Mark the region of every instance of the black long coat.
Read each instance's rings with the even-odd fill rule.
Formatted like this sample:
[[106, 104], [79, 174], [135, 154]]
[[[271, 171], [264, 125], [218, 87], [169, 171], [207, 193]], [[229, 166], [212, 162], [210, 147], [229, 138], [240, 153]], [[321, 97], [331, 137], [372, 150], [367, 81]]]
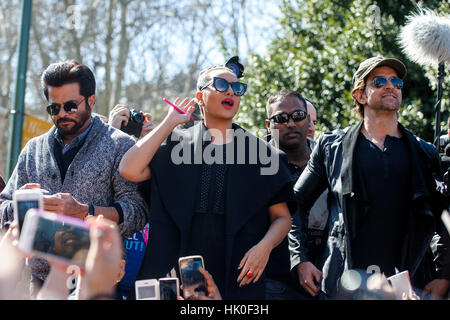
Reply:
[[[225, 255], [226, 272], [224, 281], [225, 285], [221, 292], [223, 299], [264, 299], [265, 284], [265, 275], [256, 283], [239, 288], [236, 280], [239, 274], [237, 268], [240, 261], [248, 250], [259, 242], [265, 235], [270, 225], [268, 207], [269, 201], [288, 184], [292, 184], [292, 178], [287, 166], [287, 159], [285, 154], [272, 147], [262, 140], [255, 137], [234, 123], [232, 129], [247, 137], [244, 142], [247, 164], [236, 164], [238, 152], [243, 152], [236, 149], [239, 144], [235, 139], [235, 164], [228, 165], [225, 207], [225, 236], [226, 252], [217, 252], [217, 255]], [[201, 164], [194, 162], [202, 148], [202, 138], [207, 131], [201, 122], [185, 130], [175, 130], [157, 151], [150, 164], [152, 171], [150, 205], [150, 228], [148, 245], [137, 280], [164, 277], [174, 266], [178, 273], [178, 258], [187, 255], [187, 246], [190, 235], [190, 226], [200, 179]], [[269, 175], [262, 174], [261, 168], [269, 169], [270, 165], [264, 165], [264, 161], [258, 161], [254, 164], [248, 164], [254, 154], [248, 152], [249, 148], [256, 145], [279, 162], [279, 167], [275, 174]], [[191, 164], [176, 164], [180, 155], [192, 160]], [[295, 209], [294, 194], [287, 196], [294, 201], [288, 203], [292, 214]], [[181, 151], [179, 140], [187, 147]], [[205, 261], [206, 270], [209, 262]]]

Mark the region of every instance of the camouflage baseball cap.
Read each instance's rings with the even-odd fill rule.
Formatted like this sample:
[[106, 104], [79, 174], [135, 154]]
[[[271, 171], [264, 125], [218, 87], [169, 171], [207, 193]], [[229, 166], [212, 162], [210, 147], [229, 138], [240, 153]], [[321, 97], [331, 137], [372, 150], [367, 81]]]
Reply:
[[357, 70], [354, 74], [352, 80], [354, 89], [360, 80], [365, 79], [369, 75], [371, 71], [378, 67], [385, 66], [391, 67], [397, 72], [398, 76], [402, 79], [406, 76], [406, 68], [404, 64], [400, 60], [393, 58], [388, 58], [381, 56], [377, 56], [368, 59], [362, 62]]

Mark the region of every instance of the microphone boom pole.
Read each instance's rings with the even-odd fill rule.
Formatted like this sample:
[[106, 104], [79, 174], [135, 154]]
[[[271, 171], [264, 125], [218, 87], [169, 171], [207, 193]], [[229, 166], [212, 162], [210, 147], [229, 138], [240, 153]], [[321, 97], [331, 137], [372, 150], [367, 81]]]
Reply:
[[440, 132], [441, 134], [440, 120], [441, 104], [443, 92], [443, 79], [444, 81], [445, 73], [444, 62], [440, 62], [439, 64], [438, 71], [438, 78], [437, 87], [438, 91], [437, 96], [437, 101], [435, 109], [436, 118], [435, 127], [434, 145], [436, 146], [437, 150], [439, 150], [440, 144]]

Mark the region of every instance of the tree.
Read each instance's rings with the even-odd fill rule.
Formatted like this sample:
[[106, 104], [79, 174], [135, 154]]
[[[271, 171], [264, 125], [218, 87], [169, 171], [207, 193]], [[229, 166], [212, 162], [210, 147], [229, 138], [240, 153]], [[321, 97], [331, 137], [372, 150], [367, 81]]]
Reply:
[[[265, 103], [269, 95], [284, 88], [297, 90], [314, 102], [318, 108], [319, 130], [326, 131], [354, 124], [358, 119], [352, 114], [351, 79], [360, 62], [369, 57], [377, 55], [396, 57], [405, 62], [408, 72], [403, 93], [403, 107], [401, 111], [401, 121], [415, 133], [429, 141], [433, 139], [433, 108], [434, 96], [430, 79], [426, 77], [423, 68], [409, 61], [401, 51], [397, 43], [397, 36], [401, 26], [405, 24], [405, 17], [416, 10], [413, 2], [404, 0], [394, 1], [347, 0], [343, 1], [293, 0], [282, 0], [281, 10], [283, 15], [280, 34], [270, 45], [266, 55], [251, 55], [249, 70], [249, 91], [243, 101], [241, 111], [238, 116], [239, 121], [256, 130], [264, 127], [265, 111]], [[439, 3], [429, 0], [423, 1], [423, 6], [433, 9], [448, 9], [448, 0]]]

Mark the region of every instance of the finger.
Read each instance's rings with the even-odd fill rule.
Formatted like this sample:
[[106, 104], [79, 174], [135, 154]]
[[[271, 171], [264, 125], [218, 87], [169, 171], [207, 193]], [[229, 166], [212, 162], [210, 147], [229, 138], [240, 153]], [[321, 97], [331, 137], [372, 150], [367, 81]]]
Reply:
[[240, 286], [243, 286], [248, 284], [251, 283], [255, 276], [255, 272], [254, 272], [252, 267], [250, 267], [244, 266], [244, 269], [247, 270], [245, 274], [245, 275], [240, 283]]
[[112, 111], [120, 109], [125, 107], [125, 106], [121, 104], [117, 104], [111, 111], [112, 113]]
[[189, 101], [189, 98], [186, 97], [182, 102], [180, 105], [180, 108], [185, 111], [186, 109], [186, 107]]
[[208, 288], [213, 287], [215, 285], [214, 281], [212, 277], [209, 273], [209, 272], [204, 269], [205, 268], [199, 267], [199, 271], [203, 276], [205, 280], [207, 287]]
[[239, 283], [246, 274], [247, 270], [244, 270], [243, 266], [244, 266], [248, 258], [248, 251], [244, 256], [242, 260], [241, 260], [239, 265], [238, 270], [241, 270], [237, 280]]
[[9, 239], [12, 233], [12, 229], [10, 228], [9, 228], [0, 241], [0, 248], [2, 247], [7, 240], [8, 239]]
[[255, 283], [259, 280], [263, 272], [262, 271], [258, 271], [253, 277], [253, 278], [252, 282]]
[[319, 271], [317, 271], [313, 273], [313, 277], [314, 277], [317, 283], [320, 283], [322, 278], [322, 273]]
[[304, 282], [305, 286], [309, 288], [311, 292], [315, 293], [317, 292], [317, 288], [313, 282], [312, 278], [308, 278], [310, 279], [305, 279]]
[[175, 105], [179, 105], [178, 104], [180, 100], [180, 99], [181, 98], [177, 97], [174, 102]]
[[315, 296], [314, 291], [303, 281], [301, 284], [301, 285], [305, 290], [306, 291], [312, 296]]
[[195, 100], [193, 99], [187, 104], [186, 109], [186, 113], [190, 115], [195, 111], [195, 106], [193, 105], [195, 102]]
[[57, 193], [57, 196], [58, 194], [61, 198], [62, 199], [67, 199], [72, 198], [72, 197], [70, 193]]
[[45, 202], [43, 207], [45, 211], [49, 211], [53, 212], [60, 211], [60, 209], [63, 207], [59, 204], [45, 204]]
[[19, 188], [22, 190], [27, 189], [38, 189], [40, 188], [40, 184], [36, 183], [28, 183]]

